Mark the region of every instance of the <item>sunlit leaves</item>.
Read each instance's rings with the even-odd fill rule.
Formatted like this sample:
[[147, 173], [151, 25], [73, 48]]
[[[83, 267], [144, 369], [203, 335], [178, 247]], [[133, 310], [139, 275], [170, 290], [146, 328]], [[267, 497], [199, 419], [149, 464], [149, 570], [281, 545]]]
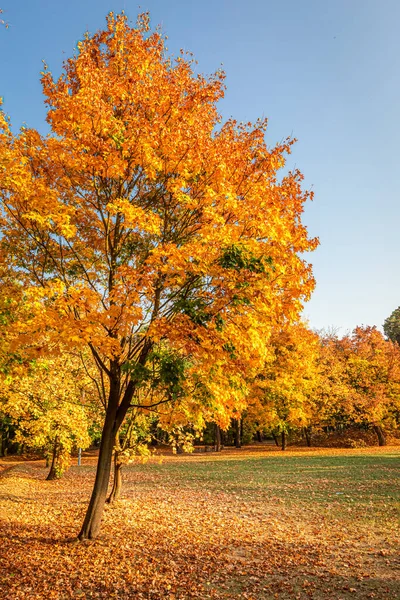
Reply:
[[[170, 56], [160, 31], [151, 32], [146, 14], [131, 28], [125, 15], [108, 14], [106, 28], [78, 42], [75, 55], [64, 63], [62, 74], [55, 79], [46, 66], [41, 76], [51, 134], [44, 137], [34, 130], [24, 129], [17, 135], [11, 135], [5, 116], [1, 112], [0, 161], [0, 250], [24, 296], [25, 316], [14, 323], [15, 345], [31, 356], [35, 348], [48, 349], [89, 347], [102, 379], [100, 388], [109, 390], [106, 416], [110, 421], [109, 434], [113, 439], [130, 408], [146, 390], [158, 396], [159, 404], [171, 399], [177, 427], [188, 421], [199, 423], [206, 415], [226, 426], [232, 414], [242, 410], [249, 380], [264, 362], [273, 329], [296, 319], [315, 286], [311, 268], [301, 255], [314, 249], [318, 240], [309, 238], [301, 219], [304, 203], [313, 196], [303, 189], [300, 171], [279, 174], [294, 141], [288, 139], [270, 149], [265, 142], [266, 120], [243, 124], [231, 119], [223, 123], [216, 104], [224, 95], [224, 75], [220, 70], [208, 78], [195, 73], [192, 58], [182, 53], [175, 59]], [[186, 389], [180, 393], [182, 374], [161, 356], [155, 369], [154, 351], [161, 348], [191, 365], [185, 373]], [[183, 405], [175, 406], [178, 396]]]

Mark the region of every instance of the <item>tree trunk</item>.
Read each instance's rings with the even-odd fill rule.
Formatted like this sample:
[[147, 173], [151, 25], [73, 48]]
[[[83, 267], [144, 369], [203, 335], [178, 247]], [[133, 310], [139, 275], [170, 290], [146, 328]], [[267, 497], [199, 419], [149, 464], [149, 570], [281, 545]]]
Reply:
[[223, 448], [226, 444], [226, 432], [220, 429], [221, 445]]
[[[109, 377], [110, 388], [105, 419], [101, 439], [95, 481], [90, 501], [81, 530], [78, 536], [78, 540], [92, 539], [96, 537], [99, 531], [107, 494], [110, 476], [113, 452], [117, 434], [130, 407], [136, 384], [134, 380], [130, 380], [121, 399], [120, 379], [121, 373], [121, 366], [115, 362], [110, 365]], [[145, 344], [139, 359], [140, 364], [144, 364], [152, 344]]]
[[256, 431], [257, 441], [261, 443], [263, 440], [262, 434], [260, 430], [258, 430]]
[[112, 490], [107, 500], [107, 503], [111, 504], [115, 502], [115, 501], [119, 499], [122, 487], [122, 464], [119, 460], [118, 452], [115, 452], [114, 461], [114, 474], [113, 485]]
[[277, 436], [274, 432], [271, 432], [271, 434], [277, 447], [279, 447], [279, 442]]
[[78, 536], [78, 540], [93, 539], [98, 534], [107, 494], [110, 476], [113, 451], [119, 426], [117, 423], [117, 414], [119, 402], [119, 391], [116, 384], [111, 382], [108, 405], [101, 439], [95, 481], [91, 497], [82, 528]]
[[287, 441], [286, 440], [286, 432], [284, 431], [282, 431], [281, 436], [281, 447], [282, 451], [286, 450]]
[[241, 419], [235, 419], [235, 431], [234, 429], [235, 437], [235, 446], [236, 448], [240, 448], [241, 446], [241, 435], [240, 437], [241, 429], [240, 425], [241, 423]]
[[304, 433], [306, 440], [308, 448], [309, 447], [311, 447], [311, 426], [307, 427], [304, 427]]
[[222, 444], [221, 443], [221, 432], [219, 427], [217, 423], [215, 423], [215, 450], [220, 453]]
[[6, 456], [5, 452], [6, 446], [6, 435], [4, 431], [1, 431], [0, 450], [0, 457], [2, 457]]
[[47, 480], [54, 480], [58, 478], [57, 470], [56, 470], [58, 455], [59, 457], [59, 438], [57, 435], [54, 441], [54, 443], [52, 456], [52, 460], [50, 470], [46, 479]]
[[385, 446], [387, 442], [383, 431], [381, 427], [378, 425], [373, 425], [374, 432], [376, 433], [378, 440], [379, 447], [380, 446]]
[[18, 444], [17, 455], [21, 456], [22, 455], [24, 454], [25, 449], [25, 445], [23, 442], [22, 444]]

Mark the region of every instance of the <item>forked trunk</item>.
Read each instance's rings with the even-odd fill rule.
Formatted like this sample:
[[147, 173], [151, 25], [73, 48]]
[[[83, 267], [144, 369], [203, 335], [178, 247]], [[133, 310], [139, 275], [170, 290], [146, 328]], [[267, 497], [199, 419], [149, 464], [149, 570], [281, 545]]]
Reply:
[[110, 494], [107, 500], [107, 503], [111, 504], [115, 502], [115, 501], [119, 499], [122, 487], [122, 464], [119, 460], [118, 452], [116, 452], [114, 458], [114, 471], [113, 486]]
[[286, 438], [286, 432], [284, 431], [282, 431], [281, 436], [281, 447], [282, 451], [286, 450], [287, 441]]
[[385, 446], [387, 442], [383, 431], [381, 427], [378, 425], [373, 425], [374, 432], [376, 433], [378, 440], [379, 447], [380, 446]]
[[101, 440], [95, 480], [94, 486], [89, 504], [82, 528], [78, 536], [78, 540], [92, 539], [96, 537], [99, 531], [102, 516], [106, 500], [111, 469], [112, 457], [117, 434], [129, 408], [134, 393], [135, 385], [133, 381], [130, 381], [120, 403], [120, 394], [118, 366], [114, 367], [114, 371], [117, 375], [110, 382], [110, 390], [105, 420]]

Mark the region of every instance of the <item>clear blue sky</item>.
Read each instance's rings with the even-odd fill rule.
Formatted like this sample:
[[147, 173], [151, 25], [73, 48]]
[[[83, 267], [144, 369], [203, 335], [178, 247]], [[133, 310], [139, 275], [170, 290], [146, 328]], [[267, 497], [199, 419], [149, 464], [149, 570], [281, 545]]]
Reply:
[[291, 134], [299, 139], [290, 161], [305, 173], [305, 183], [315, 191], [315, 201], [307, 207], [304, 219], [311, 234], [320, 236], [321, 246], [311, 257], [318, 286], [304, 312], [312, 327], [341, 327], [343, 332], [360, 324], [381, 326], [384, 320], [400, 303], [399, 251], [400, 107], [400, 0], [198, 0], [143, 0], [139, 3], [131, 0], [0, 0], [9, 29], [0, 29], [0, 93], [15, 128], [24, 122], [43, 131], [45, 114], [39, 78], [43, 58], [57, 74], [63, 60], [71, 55], [76, 44], [87, 28], [91, 33], [104, 26], [107, 12], [124, 10], [134, 22], [139, 11], [150, 10], [153, 25], [160, 24], [169, 38], [169, 50], [176, 53], [181, 47], [194, 52], [202, 73], [211, 73], [223, 64], [227, 77], [227, 94], [220, 107], [223, 116], [245, 121], [267, 115], [270, 126], [267, 139], [270, 145]]

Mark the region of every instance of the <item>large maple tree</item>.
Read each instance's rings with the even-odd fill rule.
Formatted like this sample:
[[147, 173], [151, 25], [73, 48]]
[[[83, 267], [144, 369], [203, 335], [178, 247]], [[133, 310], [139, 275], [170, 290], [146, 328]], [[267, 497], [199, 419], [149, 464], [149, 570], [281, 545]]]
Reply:
[[61, 76], [55, 80], [46, 68], [42, 77], [51, 132], [46, 138], [30, 128], [13, 135], [3, 112], [0, 142], [1, 258], [13, 267], [29, 315], [18, 323], [17, 338], [21, 346], [42, 349], [88, 345], [96, 362], [107, 394], [105, 420], [94, 489], [79, 539], [92, 538], [97, 534], [106, 497], [115, 438], [146, 377], [152, 376], [147, 366], [158, 349], [167, 347], [177, 362], [171, 361], [172, 372], [183, 357], [208, 383], [223, 376], [230, 384], [223, 394], [219, 385], [212, 401], [224, 411], [234, 404], [239, 380], [261, 366], [272, 326], [281, 320], [295, 319], [315, 285], [310, 266], [300, 255], [315, 248], [318, 241], [309, 238], [300, 217], [309, 193], [302, 189], [302, 174], [297, 171], [280, 174], [293, 140], [269, 148], [265, 141], [266, 121], [241, 125], [232, 120], [222, 123], [215, 104], [224, 95], [223, 72], [207, 78], [194, 73], [192, 59], [183, 54], [174, 59], [168, 55], [162, 34], [150, 31], [147, 15], [141, 15], [135, 28], [129, 27], [126, 16], [109, 14], [106, 29], [79, 41], [76, 55], [66, 62]]

